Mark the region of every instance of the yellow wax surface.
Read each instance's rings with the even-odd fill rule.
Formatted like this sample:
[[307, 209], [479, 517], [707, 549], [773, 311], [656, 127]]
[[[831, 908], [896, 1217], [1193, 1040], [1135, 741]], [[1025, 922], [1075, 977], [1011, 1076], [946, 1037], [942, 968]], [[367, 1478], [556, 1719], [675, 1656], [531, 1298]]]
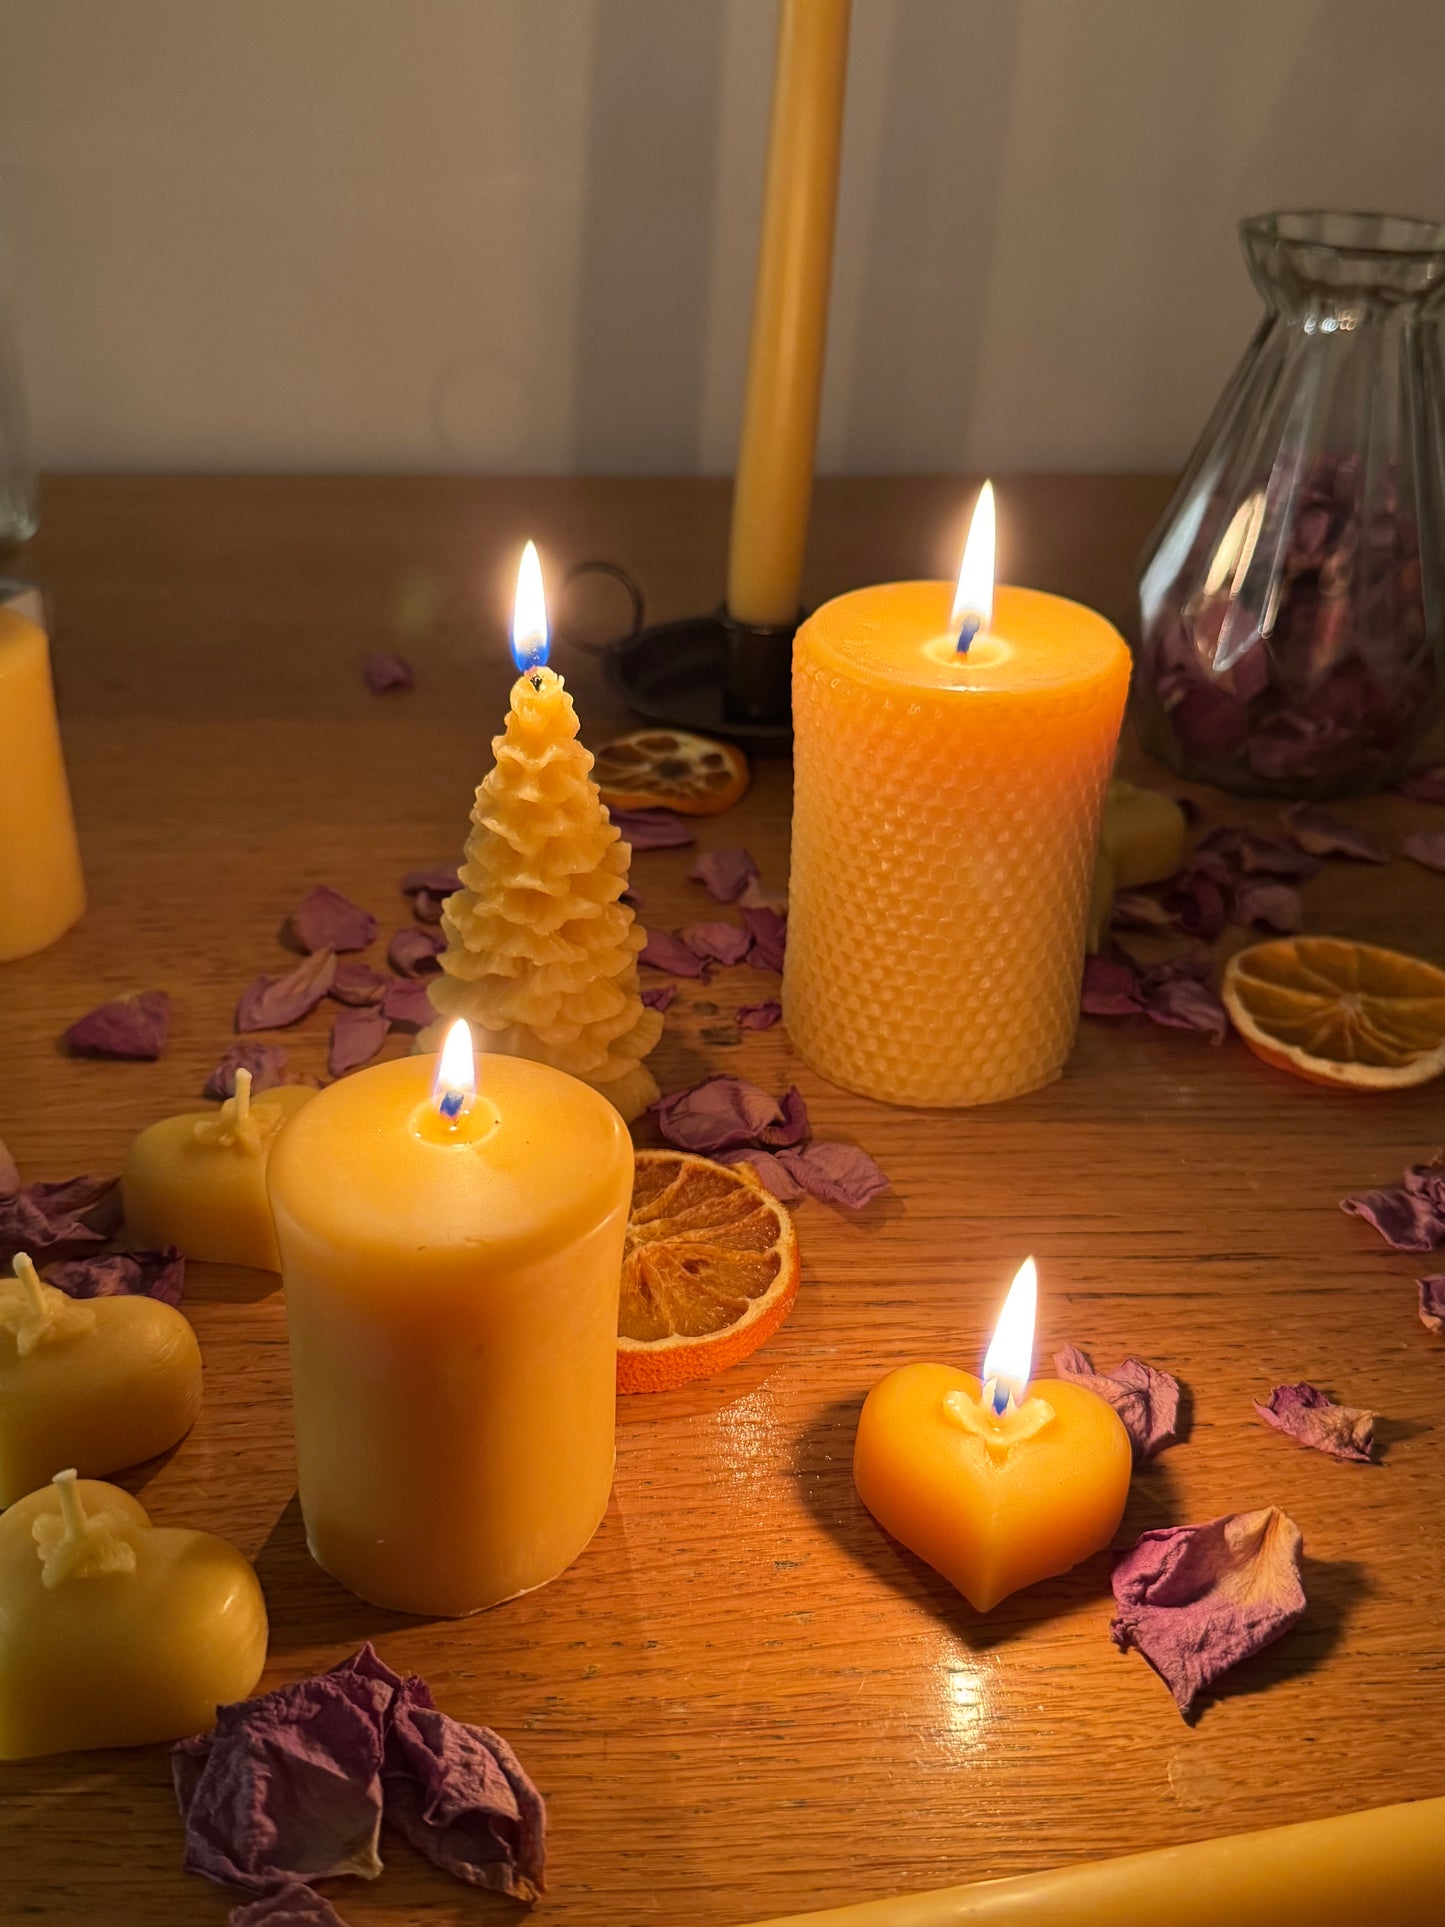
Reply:
[[1127, 693], [1129, 653], [1113, 626], [1080, 605], [1025, 589], [999, 587], [992, 627], [959, 659], [950, 630], [952, 584], [914, 581], [856, 591], [826, 604], [797, 632], [793, 672], [795, 794], [783, 1004], [791, 1040], [814, 1069], [843, 1087], [893, 1103], [942, 1107], [995, 1101], [1038, 1088], [1059, 1076], [1075, 1036], [1087, 914], [1103, 804]]
[[220, 1111], [184, 1113], [155, 1123], [133, 1140], [122, 1169], [125, 1218], [130, 1238], [139, 1246], [175, 1245], [189, 1258], [280, 1271], [280, 1263], [266, 1190], [266, 1166], [281, 1126], [316, 1095], [311, 1088], [284, 1086], [263, 1093], [249, 1103], [250, 1129], [232, 1134], [228, 1143], [215, 1134]]
[[11, 610], [0, 608], [0, 961], [14, 960], [49, 946], [78, 920], [85, 908], [85, 893], [52, 688], [48, 637], [38, 625]]
[[614, 1455], [617, 1320], [622, 1246], [632, 1186], [632, 1144], [615, 1108], [591, 1086], [530, 1060], [492, 1055], [479, 1059], [480, 1096], [452, 1130], [429, 1096], [437, 1059], [411, 1056], [340, 1079], [295, 1116], [276, 1144], [268, 1170], [290, 1329], [300, 1497], [313, 1556], [337, 1579], [371, 1603], [418, 1613], [460, 1615], [492, 1605], [555, 1578], [583, 1549], [600, 1523], [610, 1493]]
[[850, 0], [782, 0], [744, 414], [732, 513], [727, 590], [728, 610], [738, 621], [767, 627], [791, 625], [799, 611], [825, 346], [847, 59]]
[[945, 1576], [979, 1612], [987, 1612], [1008, 1594], [1069, 1569], [1109, 1544], [1124, 1512], [1132, 1466], [1129, 1437], [1113, 1408], [1084, 1388], [1061, 1380], [1034, 1380], [1022, 1407], [999, 1418], [981, 1408], [979, 1379], [944, 1365], [914, 1364], [896, 1370], [874, 1387], [863, 1406], [855, 1442], [854, 1481], [861, 1499], [884, 1529]]
[[81, 1479], [74, 1490], [102, 1555], [47, 1585], [35, 1522], [51, 1513], [53, 1531], [60, 1528], [60, 1502], [53, 1486], [30, 1493], [0, 1517], [0, 1759], [13, 1760], [72, 1750], [139, 1745], [181, 1738], [213, 1726], [218, 1705], [248, 1696], [261, 1676], [267, 1648], [267, 1618], [261, 1590], [250, 1563], [228, 1542], [205, 1532], [152, 1526], [139, 1502], [114, 1486]]
[[1112, 863], [1116, 889], [1134, 889], [1172, 877], [1182, 863], [1187, 835], [1185, 814], [1173, 797], [1117, 780], [1110, 784], [1103, 817], [1101, 848]]
[[27, 1343], [17, 1280], [0, 1285], [0, 1505], [10, 1505], [69, 1465], [92, 1477], [135, 1465], [175, 1445], [195, 1423], [202, 1401], [202, 1361], [193, 1328], [179, 1310], [147, 1297], [116, 1297], [77, 1302], [51, 1286], [39, 1287], [47, 1312], [45, 1327]]
[[891, 1898], [761, 1923], [757, 1927], [1357, 1927], [1364, 1921], [1391, 1927], [1439, 1927], [1445, 1890], [1445, 1797], [1183, 1845], [1025, 1876]]

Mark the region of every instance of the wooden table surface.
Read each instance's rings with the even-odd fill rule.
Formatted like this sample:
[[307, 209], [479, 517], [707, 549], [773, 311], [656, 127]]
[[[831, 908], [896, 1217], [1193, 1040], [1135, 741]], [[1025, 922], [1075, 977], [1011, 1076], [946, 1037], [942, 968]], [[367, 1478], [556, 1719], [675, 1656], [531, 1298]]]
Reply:
[[[710, 1047], [699, 1034], [770, 983], [743, 967], [681, 990], [654, 1061], [665, 1090], [719, 1068], [805, 1091], [817, 1134], [862, 1143], [892, 1176], [893, 1193], [856, 1216], [802, 1204], [803, 1285], [793, 1319], [762, 1353], [712, 1384], [622, 1405], [615, 1496], [599, 1538], [550, 1588], [472, 1621], [427, 1623], [379, 1612], [350, 1597], [309, 1562], [294, 1495], [283, 1299], [269, 1274], [194, 1265], [187, 1296], [206, 1359], [206, 1410], [175, 1453], [125, 1478], [158, 1519], [222, 1532], [255, 1558], [272, 1614], [267, 1687], [328, 1666], [369, 1636], [393, 1665], [427, 1675], [443, 1708], [506, 1733], [549, 1800], [549, 1922], [706, 1927], [1445, 1792], [1444, 1346], [1415, 1317], [1414, 1263], [1336, 1207], [1349, 1188], [1390, 1180], [1444, 1136], [1439, 1086], [1385, 1100], [1332, 1095], [1263, 1068], [1237, 1042], [1086, 1019], [1065, 1079], [1037, 1097], [969, 1114], [896, 1111], [835, 1091], [797, 1063], [781, 1030]], [[54, 480], [24, 568], [52, 591], [66, 739], [93, 899], [85, 922], [49, 953], [0, 969], [0, 1129], [28, 1178], [115, 1169], [134, 1131], [196, 1101], [248, 978], [284, 966], [277, 926], [308, 886], [326, 881], [401, 925], [400, 873], [457, 856], [510, 680], [502, 635], [517, 547], [532, 532], [551, 567], [601, 554], [632, 568], [659, 616], [710, 606], [721, 582], [728, 494], [721, 482], [154, 478]], [[1042, 1270], [1040, 1356], [1072, 1340], [1109, 1365], [1135, 1349], [1189, 1386], [1192, 1435], [1137, 1477], [1119, 1543], [1147, 1528], [1275, 1502], [1304, 1529], [1309, 1610], [1295, 1630], [1235, 1673], [1189, 1727], [1144, 1661], [1109, 1644], [1108, 1555], [977, 1618], [947, 1585], [884, 1536], [855, 1500], [848, 1466], [860, 1399], [881, 1373], [910, 1358], [975, 1363], [1013, 1268], [1031, 1250]], [[64, 1922], [220, 1923], [233, 1896], [185, 1874], [164, 1748], [0, 1767], [4, 1915]], [[1168, 488], [1149, 477], [1006, 479], [999, 493], [1007, 572], [1127, 617], [1131, 563]], [[810, 598], [876, 579], [950, 569], [972, 488], [940, 478], [834, 482], [819, 488]], [[1309, 928], [1365, 935], [1445, 961], [1445, 880], [1398, 860], [1385, 869], [1333, 863], [1304, 891]], [[357, 1926], [515, 1919], [511, 1904], [458, 1887], [396, 1840], [378, 1883], [338, 1883], [332, 1898]], [[1380, 1466], [1337, 1464], [1264, 1428], [1249, 1403], [1275, 1382], [1305, 1378], [1382, 1412]], [[105, 997], [152, 986], [174, 997], [173, 1041], [156, 1065], [69, 1061], [56, 1046], [64, 1026]], [[772, 887], [786, 881], [788, 774], [771, 763], [737, 811], [702, 828], [701, 845], [748, 844]], [[635, 859], [647, 920], [669, 928], [709, 911], [684, 850]], [[364, 651], [400, 639], [418, 668], [415, 693], [378, 700], [358, 676]], [[593, 661], [561, 652], [591, 741], [623, 721]], [[1345, 810], [1396, 840], [1427, 813], [1394, 796]], [[301, 1069], [323, 1068], [327, 1008], [283, 1039]], [[1240, 820], [1240, 807], [1203, 795], [1208, 820]]]

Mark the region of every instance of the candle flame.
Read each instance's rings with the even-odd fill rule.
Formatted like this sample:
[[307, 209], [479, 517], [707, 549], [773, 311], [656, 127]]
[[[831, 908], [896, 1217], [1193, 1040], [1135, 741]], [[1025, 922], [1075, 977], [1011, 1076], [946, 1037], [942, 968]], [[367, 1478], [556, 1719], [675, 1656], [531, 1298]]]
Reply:
[[511, 627], [511, 651], [518, 670], [523, 673], [546, 664], [549, 652], [549, 633], [545, 594], [539, 556], [534, 543], [529, 540], [525, 545], [519, 566]]
[[476, 1094], [475, 1062], [473, 1042], [469, 1026], [465, 1020], [457, 1019], [449, 1029], [444, 1041], [433, 1086], [433, 1098], [441, 1115], [450, 1119], [456, 1118]]
[[996, 517], [994, 491], [990, 481], [984, 481], [971, 521], [963, 556], [951, 616], [951, 626], [957, 634], [959, 653], [965, 653], [977, 634], [988, 629], [993, 610], [996, 540]]
[[996, 1409], [1001, 1395], [1004, 1404], [1011, 1398], [1017, 1403], [1023, 1403], [1032, 1369], [1037, 1290], [1037, 1274], [1034, 1260], [1029, 1256], [1021, 1265], [1013, 1281], [986, 1354], [983, 1369], [985, 1385], [993, 1384], [997, 1387], [994, 1400]]

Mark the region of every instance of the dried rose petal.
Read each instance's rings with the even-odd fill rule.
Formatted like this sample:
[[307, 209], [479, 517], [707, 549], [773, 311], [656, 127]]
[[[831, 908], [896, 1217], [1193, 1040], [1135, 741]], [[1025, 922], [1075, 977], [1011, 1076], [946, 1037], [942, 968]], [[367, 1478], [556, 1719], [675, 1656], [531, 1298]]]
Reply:
[[765, 1030], [781, 1022], [782, 1006], [777, 1000], [768, 1000], [757, 1004], [740, 1006], [735, 1012], [735, 1020], [741, 1028], [752, 1030]]
[[343, 1009], [333, 1023], [328, 1050], [328, 1070], [332, 1076], [338, 1077], [369, 1063], [385, 1045], [390, 1028], [389, 1019], [374, 1005]]
[[1118, 1609], [1109, 1630], [1122, 1651], [1135, 1646], [1166, 1682], [1180, 1710], [1187, 1718], [1199, 1693], [1226, 1671], [1276, 1639], [1300, 1618], [1306, 1603], [1300, 1575], [1302, 1536], [1295, 1523], [1274, 1506], [1248, 1513], [1226, 1515], [1204, 1525], [1146, 1531], [1114, 1568], [1111, 1584]]
[[696, 842], [695, 830], [687, 821], [673, 812], [662, 808], [640, 811], [609, 809], [610, 819], [634, 852], [663, 848], [685, 847]]
[[5, 1144], [0, 1140], [0, 1200], [6, 1200], [14, 1197], [20, 1189], [20, 1177], [17, 1163]]
[[170, 1023], [170, 998], [166, 992], [153, 991], [102, 1004], [72, 1025], [63, 1037], [73, 1055], [151, 1061], [158, 1059], [165, 1047]]
[[797, 1086], [792, 1086], [778, 1100], [779, 1118], [763, 1127], [758, 1134], [758, 1143], [772, 1148], [800, 1145], [808, 1134], [809, 1120], [806, 1102]]
[[387, 961], [393, 972], [406, 977], [417, 977], [439, 971], [438, 959], [446, 944], [442, 933], [409, 925], [396, 931], [388, 944]]
[[364, 678], [369, 688], [375, 693], [380, 694], [395, 690], [410, 690], [414, 685], [414, 672], [408, 660], [395, 652], [371, 651], [364, 666]]
[[235, 1096], [237, 1071], [244, 1068], [250, 1072], [252, 1095], [285, 1084], [288, 1060], [286, 1051], [280, 1046], [243, 1042], [229, 1047], [207, 1077], [202, 1094], [209, 1099], [224, 1100]]
[[1172, 927], [1176, 921], [1174, 914], [1156, 897], [1140, 890], [1117, 892], [1114, 898], [1110, 921], [1118, 927], [1128, 929], [1160, 929]]
[[114, 1253], [87, 1259], [78, 1259], [49, 1265], [44, 1274], [46, 1282], [76, 1299], [119, 1296], [148, 1296], [177, 1307], [182, 1303], [186, 1260], [177, 1248], [172, 1246], [159, 1250]]
[[1402, 845], [1403, 853], [1418, 864], [1436, 871], [1445, 871], [1445, 831], [1416, 832], [1405, 838]]
[[1129, 1016], [1144, 1009], [1138, 986], [1138, 976], [1132, 965], [1122, 960], [1100, 956], [1090, 956], [1085, 959], [1081, 993], [1081, 1010], [1084, 1014], [1101, 1017]]
[[430, 1001], [425, 982], [413, 980], [400, 980], [389, 985], [384, 995], [381, 1010], [387, 1021], [402, 1028], [417, 1031], [424, 1029], [437, 1020], [438, 1013]]
[[1419, 1295], [1418, 1314], [1422, 1323], [1432, 1332], [1445, 1334], [1445, 1274], [1431, 1274], [1416, 1279]]
[[1411, 774], [1395, 786], [1398, 791], [1415, 801], [1428, 804], [1445, 804], [1445, 764]]
[[86, 1175], [63, 1181], [37, 1181], [0, 1200], [0, 1265], [8, 1267], [17, 1252], [27, 1251], [38, 1264], [107, 1242], [121, 1221], [122, 1203], [119, 1179]]
[[784, 1124], [784, 1108], [766, 1092], [747, 1081], [728, 1076], [713, 1076], [699, 1084], [665, 1096], [653, 1107], [663, 1139], [676, 1148], [705, 1155], [755, 1143], [769, 1127]]
[[315, 886], [299, 904], [289, 920], [289, 929], [301, 947], [309, 953], [327, 949], [339, 952], [364, 949], [375, 939], [378, 921], [372, 914], [330, 887]]
[[788, 907], [787, 893], [767, 892], [757, 878], [751, 878], [745, 885], [741, 894], [736, 900], [740, 908], [767, 909], [786, 919]]
[[1132, 1355], [1111, 1373], [1096, 1373], [1089, 1355], [1070, 1345], [1054, 1354], [1054, 1367], [1059, 1376], [1086, 1387], [1114, 1408], [1129, 1434], [1136, 1463], [1153, 1457], [1179, 1440], [1180, 1384], [1175, 1378]]
[[1287, 884], [1268, 879], [1245, 882], [1235, 892], [1230, 913], [1231, 921], [1240, 925], [1252, 925], [1280, 934], [1294, 933], [1302, 928], [1303, 918], [1299, 893]]
[[674, 983], [656, 987], [641, 989], [640, 996], [643, 1005], [664, 1012], [670, 1007], [677, 994], [677, 987]]
[[422, 890], [412, 897], [413, 915], [419, 924], [433, 926], [440, 924], [444, 906], [444, 898]]
[[323, 949], [307, 957], [291, 971], [279, 976], [259, 975], [242, 993], [235, 1015], [235, 1030], [243, 1033], [287, 1026], [299, 1021], [315, 1009], [328, 993], [335, 974], [336, 962], [334, 953]]
[[890, 1188], [888, 1179], [874, 1160], [859, 1147], [833, 1142], [815, 1142], [800, 1150], [784, 1149], [777, 1153], [779, 1159], [804, 1191], [826, 1202], [850, 1209], [860, 1209]]
[[255, 1899], [231, 1909], [227, 1917], [227, 1927], [345, 1927], [345, 1923], [328, 1900], [319, 1891], [300, 1883], [290, 1882]]
[[172, 1771], [185, 1829], [185, 1869], [259, 1894], [289, 1881], [304, 1882], [351, 1873], [372, 1879], [382, 1870], [378, 1848], [382, 1808], [383, 1719], [391, 1698], [382, 1684], [334, 1673], [299, 1681], [264, 1696], [219, 1707], [215, 1729], [172, 1747]]
[[1268, 1424], [1309, 1447], [1338, 1458], [1362, 1462], [1372, 1462], [1375, 1413], [1334, 1403], [1313, 1384], [1302, 1382], [1275, 1386], [1264, 1401], [1253, 1401], [1255, 1411]]
[[1445, 1163], [1438, 1161], [1409, 1167], [1400, 1186], [1384, 1187], [1342, 1199], [1341, 1209], [1368, 1221], [1395, 1250], [1429, 1252], [1445, 1242]]
[[678, 933], [681, 940], [700, 960], [727, 965], [738, 964], [749, 952], [751, 939], [747, 931], [724, 921], [716, 920], [687, 926]]
[[786, 918], [773, 909], [740, 904], [740, 913], [745, 927], [752, 940], [746, 961], [755, 968], [780, 973], [783, 967], [786, 938]]
[[410, 871], [403, 876], [399, 886], [402, 893], [411, 896], [423, 893], [444, 898], [459, 888], [460, 881], [456, 869], [435, 868]]
[[702, 853], [688, 874], [690, 879], [702, 883], [717, 901], [727, 903], [737, 901], [750, 881], [756, 880], [759, 875], [758, 866], [749, 852], [742, 848], [726, 848]]
[[759, 1183], [783, 1204], [794, 1203], [807, 1195], [802, 1185], [796, 1180], [777, 1154], [748, 1146], [718, 1153], [716, 1161], [731, 1166], [746, 1164], [753, 1172]]
[[1167, 1027], [1191, 1030], [1208, 1036], [1213, 1044], [1220, 1044], [1230, 1029], [1227, 1013], [1217, 995], [1208, 986], [1188, 977], [1178, 977], [1150, 982], [1147, 973], [1141, 984], [1145, 1012], [1153, 1021]]
[[653, 929], [648, 931], [647, 938], [638, 958], [640, 964], [668, 972], [676, 976], [705, 979], [709, 974], [704, 963], [678, 934]]
[[1227, 865], [1206, 855], [1194, 859], [1171, 881], [1164, 894], [1163, 903], [1183, 930], [1210, 943], [1221, 934], [1228, 920], [1228, 911], [1235, 880]]
[[1282, 815], [1291, 836], [1310, 855], [1321, 858], [1340, 856], [1373, 863], [1389, 862], [1388, 854], [1368, 832], [1339, 818], [1324, 810], [1305, 804], [1296, 804], [1285, 810]]
[[352, 1007], [378, 1003], [383, 995], [389, 979], [371, 966], [360, 962], [339, 962], [328, 993], [332, 1000]]

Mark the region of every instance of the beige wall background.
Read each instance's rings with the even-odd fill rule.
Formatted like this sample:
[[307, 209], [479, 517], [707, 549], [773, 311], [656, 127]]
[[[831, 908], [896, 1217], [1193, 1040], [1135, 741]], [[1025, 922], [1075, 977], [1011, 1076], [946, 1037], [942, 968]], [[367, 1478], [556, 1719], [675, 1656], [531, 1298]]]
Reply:
[[[48, 465], [716, 472], [731, 469], [739, 416], [775, 22], [774, 0], [0, 0], [0, 182], [39, 457]], [[833, 471], [1170, 465], [1185, 453], [1258, 313], [1233, 237], [1237, 216], [1272, 205], [1378, 206], [1445, 218], [1445, 5], [1439, 0], [856, 0], [821, 466]]]

